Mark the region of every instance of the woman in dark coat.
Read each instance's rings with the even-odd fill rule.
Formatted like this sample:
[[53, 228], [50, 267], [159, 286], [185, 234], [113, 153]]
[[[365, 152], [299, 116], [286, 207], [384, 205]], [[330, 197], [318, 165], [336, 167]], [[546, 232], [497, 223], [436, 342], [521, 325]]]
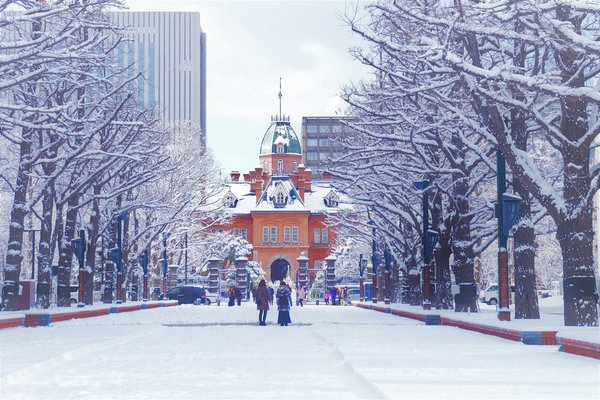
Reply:
[[281, 281], [280, 287], [277, 289], [276, 296], [279, 313], [278, 314], [278, 324], [281, 326], [286, 326], [291, 322], [290, 313], [289, 313], [291, 305], [290, 299], [291, 297], [291, 291], [284, 281]]
[[257, 308], [259, 311], [259, 326], [266, 326], [266, 321], [267, 312], [269, 309], [269, 302], [270, 298], [266, 283], [264, 279], [260, 281], [257, 291], [256, 289], [256, 298]]

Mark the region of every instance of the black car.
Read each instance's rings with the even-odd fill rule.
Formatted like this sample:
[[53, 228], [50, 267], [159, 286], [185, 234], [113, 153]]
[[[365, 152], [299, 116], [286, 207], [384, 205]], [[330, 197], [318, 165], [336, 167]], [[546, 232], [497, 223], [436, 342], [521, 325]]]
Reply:
[[177, 300], [179, 304], [195, 304], [204, 303], [206, 296], [206, 292], [204, 288], [193, 286], [178, 286], [168, 290], [166, 296], [167, 300]]

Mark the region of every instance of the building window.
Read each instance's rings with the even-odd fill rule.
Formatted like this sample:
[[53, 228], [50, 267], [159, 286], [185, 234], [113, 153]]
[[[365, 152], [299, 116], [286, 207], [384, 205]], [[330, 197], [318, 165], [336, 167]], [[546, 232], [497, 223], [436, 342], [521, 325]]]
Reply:
[[246, 228], [242, 228], [241, 231], [241, 235], [244, 240], [247, 240], [248, 239], [247, 234], [247, 230]]
[[328, 242], [328, 229], [324, 228], [322, 230], [322, 238], [321, 242], [324, 244], [327, 244]]
[[233, 231], [233, 235], [238, 236], [240, 235], [240, 230], [238, 228], [234, 228]]
[[321, 229], [319, 228], [314, 228], [314, 243], [319, 244], [321, 243]]
[[329, 139], [327, 138], [320, 138], [319, 141], [319, 147], [328, 147], [329, 145]]
[[296, 226], [292, 227], [292, 242], [298, 242], [298, 228], [299, 227]]
[[278, 160], [278, 173], [281, 177], [283, 174], [283, 160], [279, 159], [281, 160]]
[[277, 193], [276, 198], [276, 204], [279, 205], [284, 205], [286, 201], [284, 194], [280, 192], [281, 193]]
[[343, 125], [339, 124], [336, 124], [332, 126], [332, 129], [333, 133], [341, 133], [343, 130]]
[[271, 243], [276, 243], [277, 241], [277, 228], [275, 227], [271, 227], [270, 230], [271, 236], [270, 234], [270, 239]]
[[324, 161], [329, 159], [330, 158], [328, 153], [326, 152], [323, 152], [319, 153], [319, 160]]
[[321, 133], [325, 133], [329, 132], [329, 125], [320, 125], [319, 128], [319, 132]]
[[318, 153], [314, 152], [307, 152], [307, 159], [310, 160], [317, 160], [318, 158]]
[[282, 144], [278, 144], [276, 150], [277, 154], [283, 154], [284, 152], [284, 145]]
[[318, 139], [314, 138], [308, 138], [307, 141], [307, 146], [310, 147], [317, 147], [318, 145]]
[[316, 269], [321, 269], [323, 264], [323, 261], [321, 260], [315, 260], [314, 267]]
[[285, 226], [287, 227], [284, 227], [284, 241], [285, 243], [289, 243], [290, 242], [290, 238], [291, 230], [289, 226]]
[[296, 173], [297, 173], [297, 169], [298, 165], [297, 166], [297, 161], [293, 161], [293, 172]]
[[317, 125], [307, 125], [307, 127], [306, 128], [308, 133], [317, 133], [318, 129]]
[[269, 241], [269, 228], [265, 226], [264, 228], [263, 226], [263, 242], [266, 243]]

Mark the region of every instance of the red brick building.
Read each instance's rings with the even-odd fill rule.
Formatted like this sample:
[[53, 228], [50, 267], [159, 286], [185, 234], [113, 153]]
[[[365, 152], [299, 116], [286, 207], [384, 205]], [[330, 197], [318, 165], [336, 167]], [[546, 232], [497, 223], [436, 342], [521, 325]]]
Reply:
[[303, 254], [309, 259], [308, 268], [321, 268], [324, 264], [324, 259], [332, 253], [332, 245], [335, 240], [335, 231], [326, 225], [327, 214], [339, 211], [339, 196], [332, 190], [328, 181], [311, 181], [312, 172], [303, 165], [300, 141], [289, 121], [289, 117], [279, 116], [271, 118], [271, 124], [264, 135], [260, 149], [259, 166], [245, 174], [233, 171], [224, 200], [233, 218], [229, 225], [220, 228], [246, 238], [253, 246], [253, 252], [248, 258], [258, 262], [265, 272], [266, 277], [274, 281], [288, 276], [294, 279], [298, 266], [297, 258]]

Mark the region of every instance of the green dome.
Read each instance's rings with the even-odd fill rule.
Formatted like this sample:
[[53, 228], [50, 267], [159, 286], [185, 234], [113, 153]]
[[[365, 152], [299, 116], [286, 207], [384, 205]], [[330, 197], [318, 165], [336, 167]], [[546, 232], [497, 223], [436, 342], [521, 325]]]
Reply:
[[260, 150], [260, 154], [268, 154], [277, 153], [276, 148], [278, 144], [284, 144], [284, 153], [294, 153], [301, 154], [301, 147], [299, 138], [291, 126], [290, 121], [273, 121], [265, 133], [262, 142]]

